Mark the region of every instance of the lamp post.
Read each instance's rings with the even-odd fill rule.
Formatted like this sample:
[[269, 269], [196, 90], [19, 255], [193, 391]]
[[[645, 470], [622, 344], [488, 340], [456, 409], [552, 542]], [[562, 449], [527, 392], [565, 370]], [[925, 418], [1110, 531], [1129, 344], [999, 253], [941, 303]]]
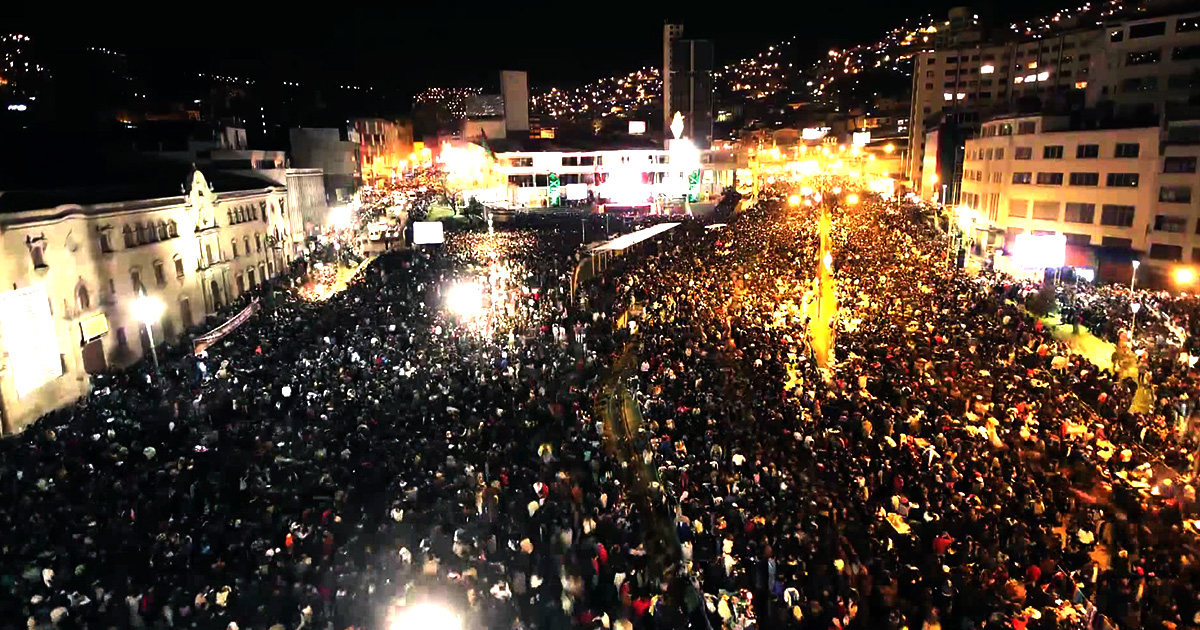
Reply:
[[1136, 326], [1137, 315], [1141, 307], [1141, 303], [1135, 302], [1131, 304], [1131, 310], [1133, 314], [1131, 323], [1130, 338], [1131, 345], [1132, 345]]
[[1132, 260], [1132, 269], [1130, 289], [1131, 293], [1131, 301], [1132, 299], [1132, 295], [1135, 289], [1136, 281], [1136, 274], [1140, 265], [1140, 260]]
[[157, 356], [153, 333], [153, 324], [161, 318], [165, 307], [162, 301], [143, 294], [134, 301], [133, 306], [134, 315], [146, 328], [156, 375], [161, 375], [160, 366]]

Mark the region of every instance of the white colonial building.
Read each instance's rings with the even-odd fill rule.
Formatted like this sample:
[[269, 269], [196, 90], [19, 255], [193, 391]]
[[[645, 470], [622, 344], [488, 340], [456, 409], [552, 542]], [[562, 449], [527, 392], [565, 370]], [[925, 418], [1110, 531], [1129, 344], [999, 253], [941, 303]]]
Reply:
[[0, 286], [5, 291], [44, 285], [57, 338], [62, 374], [19, 396], [12, 375], [23, 366], [13, 364], [14, 331], [4, 330], [6, 351], [0, 369], [0, 405], [4, 433], [14, 432], [43, 414], [86, 393], [90, 375], [131, 364], [149, 353], [151, 342], [144, 325], [134, 316], [133, 303], [140, 294], [161, 301], [165, 307], [159, 321], [153, 324], [154, 343], [171, 340], [254, 287], [286, 270], [295, 253], [286, 189], [270, 181], [215, 172], [219, 190], [215, 193], [204, 173], [180, 167], [181, 195], [138, 199], [98, 189], [0, 192]]

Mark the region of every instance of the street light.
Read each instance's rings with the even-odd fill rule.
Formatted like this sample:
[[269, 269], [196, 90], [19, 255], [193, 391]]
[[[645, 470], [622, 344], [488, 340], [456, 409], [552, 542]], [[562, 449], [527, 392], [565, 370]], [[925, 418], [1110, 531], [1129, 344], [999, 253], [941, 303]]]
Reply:
[[433, 604], [421, 603], [406, 609], [398, 614], [389, 625], [391, 630], [427, 629], [432, 630], [462, 630], [462, 621], [460, 617], [447, 609]]
[[1186, 286], [1191, 284], [1196, 278], [1196, 273], [1190, 268], [1186, 267], [1182, 267], [1175, 270], [1174, 279], [1177, 284]]
[[482, 312], [483, 297], [481, 287], [474, 282], [457, 284], [449, 290], [446, 301], [447, 307], [454, 314], [464, 318], [473, 318], [479, 316]]
[[1132, 300], [1132, 295], [1135, 289], [1136, 281], [1136, 274], [1141, 264], [1139, 260], [1132, 260], [1132, 269], [1130, 291], [1131, 289], [1131, 298]]
[[1130, 338], [1131, 344], [1132, 344], [1136, 327], [1137, 315], [1141, 307], [1141, 303], [1135, 302], [1131, 304], [1131, 310], [1133, 314], [1132, 321], [1131, 320]]
[[800, 201], [800, 196], [796, 194], [789, 195], [788, 201], [789, 205], [794, 207], [799, 205]]
[[854, 205], [858, 203], [859, 199], [858, 195], [852, 193], [847, 196], [846, 201], [847, 205]]
[[153, 324], [159, 320], [165, 310], [165, 306], [161, 300], [143, 294], [133, 302], [133, 312], [135, 317], [145, 325], [150, 344], [152, 358], [156, 373], [160, 373], [160, 369], [155, 346], [153, 332]]

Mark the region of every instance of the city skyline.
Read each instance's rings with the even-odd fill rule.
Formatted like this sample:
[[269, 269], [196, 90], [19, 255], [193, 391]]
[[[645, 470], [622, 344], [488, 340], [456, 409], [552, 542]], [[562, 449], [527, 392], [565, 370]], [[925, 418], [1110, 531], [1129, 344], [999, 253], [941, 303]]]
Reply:
[[[479, 15], [480, 27], [447, 31], [437, 28], [405, 28], [404, 24], [426, 24], [416, 14], [410, 17], [396, 9], [384, 9], [372, 19], [350, 13], [313, 21], [291, 16], [272, 16], [238, 11], [247, 24], [272, 24], [270, 36], [225, 33], [220, 19], [207, 36], [204, 28], [191, 35], [182, 35], [176, 16], [145, 14], [135, 20], [104, 14], [66, 24], [46, 20], [35, 7], [12, 22], [12, 30], [33, 35], [37, 41], [53, 46], [104, 46], [126, 55], [148, 74], [166, 76], [186, 70], [290, 81], [359, 82], [400, 91], [406, 100], [430, 86], [472, 86], [491, 81], [499, 68], [528, 70], [532, 87], [572, 86], [658, 64], [661, 56], [661, 26], [666, 21], [684, 24], [689, 38], [714, 40], [718, 64], [730, 63], [751, 56], [773, 42], [796, 37], [796, 54], [805, 58], [831, 46], [850, 46], [880, 35], [908, 20], [941, 16], [959, 2], [943, 1], [923, 6], [924, 14], [914, 15], [895, 3], [874, 2], [854, 9], [833, 5], [811, 8], [805, 20], [774, 19], [787, 13], [784, 8], [718, 18], [702, 14], [651, 9], [638, 16], [610, 14], [588, 15], [563, 27], [549, 19], [566, 14], [547, 14], [545, 29], [530, 33], [520, 29], [532, 22], [524, 16]], [[993, 19], [996, 24], [1060, 7], [1057, 3], [1041, 1], [997, 8]], [[368, 26], [381, 32], [363, 32]], [[387, 25], [397, 23], [394, 33]]]

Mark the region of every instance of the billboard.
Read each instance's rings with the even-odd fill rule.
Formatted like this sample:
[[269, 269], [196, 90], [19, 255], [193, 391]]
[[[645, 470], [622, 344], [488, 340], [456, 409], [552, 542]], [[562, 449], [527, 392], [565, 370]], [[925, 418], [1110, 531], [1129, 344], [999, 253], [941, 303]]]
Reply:
[[43, 384], [62, 375], [62, 364], [56, 331], [44, 283], [0, 294], [0, 328], [12, 367], [11, 371], [17, 395], [22, 398]]
[[441, 222], [435, 221], [425, 221], [423, 222], [414, 222], [413, 227], [413, 243], [418, 245], [423, 244], [439, 244], [444, 242], [443, 226]]
[[1020, 267], [1030, 269], [1038, 269], [1057, 268], [1065, 266], [1066, 240], [1065, 235], [1057, 234], [1020, 234], [1015, 237], [1011, 253], [1014, 264]]
[[830, 127], [820, 127], [818, 128], [806, 128], [801, 131], [801, 136], [803, 140], [817, 140], [822, 138], [830, 131]]
[[628, 123], [628, 133], [631, 135], [641, 135], [646, 133], [646, 121], [640, 121], [630, 120]]
[[566, 199], [573, 201], [585, 200], [587, 197], [588, 188], [587, 184], [566, 184], [564, 187]]
[[865, 146], [871, 142], [871, 131], [864, 131], [862, 132], [854, 132], [852, 135], [852, 144], [856, 146]]

